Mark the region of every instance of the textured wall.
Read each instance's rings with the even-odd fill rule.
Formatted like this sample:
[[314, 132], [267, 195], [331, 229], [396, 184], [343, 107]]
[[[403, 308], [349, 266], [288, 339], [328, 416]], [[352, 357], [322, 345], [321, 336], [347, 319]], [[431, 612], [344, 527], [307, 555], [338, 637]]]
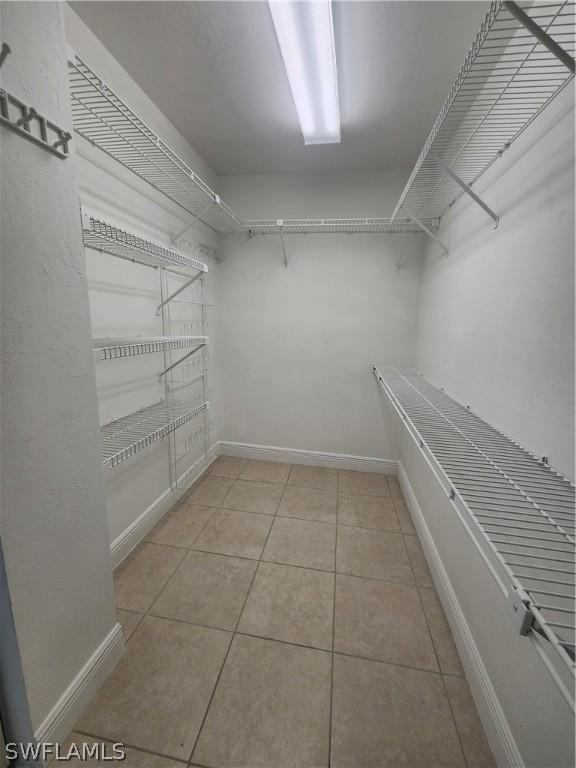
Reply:
[[[73, 158], [62, 161], [5, 129], [0, 129], [2, 210], [0, 304], [2, 315], [2, 500], [1, 533], [34, 727], [38, 726], [85, 663], [115, 625], [110, 559], [98, 438], [98, 422], [85, 268], [80, 229], [77, 180]], [[62, 5], [58, 3], [20, 3], [0, 4], [2, 37], [13, 49], [1, 71], [3, 86], [68, 130], [72, 124], [69, 109]]]

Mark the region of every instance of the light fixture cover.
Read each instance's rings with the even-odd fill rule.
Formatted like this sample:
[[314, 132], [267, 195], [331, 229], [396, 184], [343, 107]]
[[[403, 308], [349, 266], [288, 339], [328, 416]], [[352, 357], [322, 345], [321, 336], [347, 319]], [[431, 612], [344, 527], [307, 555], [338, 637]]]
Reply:
[[339, 143], [341, 139], [337, 73], [331, 0], [268, 0], [269, 6], [305, 143], [309, 144]]

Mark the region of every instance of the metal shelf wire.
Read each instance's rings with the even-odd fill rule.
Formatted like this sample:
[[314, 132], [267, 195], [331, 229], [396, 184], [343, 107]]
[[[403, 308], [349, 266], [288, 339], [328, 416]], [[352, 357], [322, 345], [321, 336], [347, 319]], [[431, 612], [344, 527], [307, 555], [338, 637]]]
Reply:
[[575, 487], [567, 479], [414, 372], [375, 367], [374, 371], [382, 387], [424, 451], [439, 467], [457, 498], [462, 501], [503, 570], [508, 588], [515, 587], [528, 597], [528, 608], [533, 617], [532, 629], [546, 637], [570, 669], [574, 670], [575, 620], [574, 599], [575, 577]]
[[[403, 206], [419, 217], [439, 218], [465, 193], [436, 161], [436, 156], [470, 187], [529, 125], [534, 119], [574, 77], [568, 68], [515, 18], [502, 2], [492, 2], [490, 9], [429, 135], [393, 213], [393, 218], [399, 215]], [[531, 19], [568, 53], [574, 56], [575, 42], [575, 5], [573, 0], [555, 2], [517, 3]]]
[[209, 343], [208, 336], [165, 336], [163, 337], [102, 338], [94, 339], [93, 342], [95, 362], [129, 357], [167, 351], [192, 348], [199, 349]]
[[167, 146], [75, 53], [69, 61], [69, 77], [71, 96], [73, 123], [75, 131], [175, 202], [196, 218], [217, 232], [243, 231], [244, 226], [237, 216], [202, 179], [197, 176], [182, 159]]
[[208, 272], [206, 264], [200, 261], [163, 247], [88, 215], [83, 215], [82, 220], [84, 246], [120, 258], [155, 268], [161, 267], [187, 275], [189, 271], [202, 272]]
[[172, 399], [161, 401], [102, 426], [100, 430], [103, 461], [103, 466], [114, 467], [142, 450], [153, 443], [163, 438], [200, 414], [206, 411], [208, 407], [207, 401], [198, 406], [182, 400]]
[[[315, 234], [328, 233], [332, 234], [343, 233], [351, 234], [356, 233], [421, 233], [423, 229], [410, 219], [398, 218], [394, 220], [390, 218], [330, 218], [328, 219], [301, 219], [279, 220], [248, 220], [244, 222], [250, 235], [265, 234]], [[423, 222], [431, 228], [437, 228], [439, 220], [428, 219]]]

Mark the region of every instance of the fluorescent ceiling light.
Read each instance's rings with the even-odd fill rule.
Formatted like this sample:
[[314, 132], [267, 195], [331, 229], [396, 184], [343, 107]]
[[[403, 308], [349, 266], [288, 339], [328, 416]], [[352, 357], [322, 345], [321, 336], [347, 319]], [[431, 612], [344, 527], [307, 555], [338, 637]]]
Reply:
[[337, 75], [331, 0], [268, 0], [270, 10], [304, 139], [305, 144], [339, 143], [341, 138]]

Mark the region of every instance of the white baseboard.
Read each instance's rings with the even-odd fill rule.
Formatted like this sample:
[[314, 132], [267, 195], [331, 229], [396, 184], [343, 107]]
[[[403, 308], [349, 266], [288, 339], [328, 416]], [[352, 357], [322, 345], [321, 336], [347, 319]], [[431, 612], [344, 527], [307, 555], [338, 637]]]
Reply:
[[60, 742], [66, 738], [118, 661], [124, 652], [124, 637], [121, 625], [117, 623], [72, 681], [35, 733], [35, 737], [38, 742]]
[[408, 506], [413, 518], [431, 572], [461, 658], [479, 714], [491, 747], [499, 765], [514, 766], [523, 766], [524, 762], [490, 678], [457, 597], [441, 559], [419, 504], [401, 462], [399, 468], [399, 480]]
[[207, 463], [202, 459], [197, 462], [178, 479], [178, 486], [173, 490], [168, 489], [135, 519], [111, 544], [111, 556], [113, 570], [117, 567], [140, 542], [154, 526], [174, 505], [204, 473], [221, 452], [218, 442], [210, 450]]
[[284, 462], [312, 466], [319, 466], [338, 469], [346, 469], [397, 475], [398, 467], [397, 461], [368, 457], [269, 446], [223, 441], [219, 442], [221, 454], [236, 457]]

